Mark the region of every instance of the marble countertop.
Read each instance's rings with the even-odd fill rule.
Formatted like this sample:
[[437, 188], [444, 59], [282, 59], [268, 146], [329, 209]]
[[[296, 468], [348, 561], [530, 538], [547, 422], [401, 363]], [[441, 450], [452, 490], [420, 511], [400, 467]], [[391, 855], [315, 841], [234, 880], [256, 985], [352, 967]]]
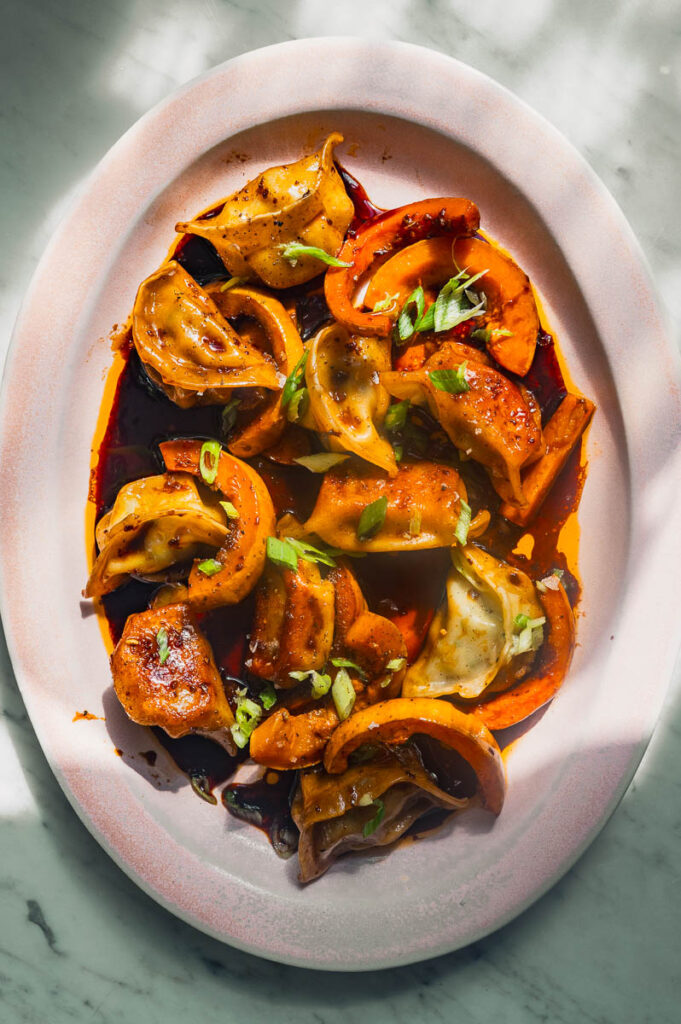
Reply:
[[[681, 875], [678, 852], [681, 829], [681, 691], [677, 674], [655, 735], [629, 790], [605, 829], [565, 878], [551, 892], [508, 926], [463, 951], [408, 968], [353, 976], [307, 972], [262, 961], [220, 944], [171, 917], [129, 882], [81, 825], [51, 774], [26, 715], [0, 634], [0, 752], [0, 1019], [4, 1022], [176, 1022], [192, 1020], [311, 1022], [412, 1021], [585, 1022], [589, 1024], [664, 1024], [678, 1021], [681, 984], [677, 950], [681, 937]], [[42, 251], [74, 189], [128, 126], [180, 83], [240, 52], [288, 38], [336, 34], [401, 39], [443, 50], [499, 80], [551, 120], [585, 156], [620, 203], [643, 247], [672, 323], [681, 323], [681, 109], [681, 11], [677, 0], [480, 0], [474, 5], [436, 0], [230, 0], [31, 0], [2, 0], [2, 110], [5, 139], [0, 158], [4, 242], [0, 305], [0, 362], [3, 358], [18, 306]]]

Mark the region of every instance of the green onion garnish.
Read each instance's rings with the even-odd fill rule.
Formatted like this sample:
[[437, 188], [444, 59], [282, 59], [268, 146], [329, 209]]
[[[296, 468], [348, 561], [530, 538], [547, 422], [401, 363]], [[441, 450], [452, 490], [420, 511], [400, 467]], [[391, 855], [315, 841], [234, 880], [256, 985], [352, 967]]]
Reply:
[[246, 746], [252, 733], [261, 719], [263, 712], [261, 705], [246, 696], [239, 695], [235, 712], [235, 722], [230, 729], [234, 742], [241, 748]]
[[310, 471], [314, 473], [323, 473], [345, 461], [350, 457], [347, 453], [321, 452], [312, 455], [297, 457], [294, 461]]
[[327, 674], [322, 674], [312, 669], [308, 670], [299, 670], [289, 672], [289, 676], [298, 681], [310, 680], [312, 695], [316, 700], [326, 695], [331, 688], [332, 683], [331, 676]]
[[425, 296], [422, 286], [418, 286], [407, 299], [398, 318], [396, 328], [398, 338], [400, 342], [404, 342], [410, 339], [414, 333], [417, 325], [424, 313], [425, 301]]
[[159, 662], [161, 665], [165, 664], [169, 656], [168, 635], [167, 630], [163, 627], [161, 627], [156, 634], [156, 639], [159, 655]]
[[402, 657], [398, 657], [390, 660], [386, 666], [386, 671], [393, 672], [401, 671], [400, 670], [405, 667], [406, 663], [406, 658]]
[[309, 407], [309, 393], [307, 387], [302, 387], [295, 391], [288, 404], [286, 411], [287, 418], [290, 422], [295, 423], [303, 419]]
[[513, 332], [505, 328], [497, 328], [493, 329], [485, 328], [477, 328], [471, 332], [471, 338], [487, 344], [498, 337], [509, 337], [513, 336]]
[[409, 528], [408, 532], [410, 536], [417, 536], [421, 533], [422, 514], [420, 510], [415, 510], [410, 519]]
[[434, 331], [439, 333], [450, 329], [470, 319], [481, 315], [485, 307], [484, 299], [471, 307], [470, 297], [466, 294], [473, 284], [486, 274], [485, 270], [469, 278], [463, 270], [446, 283], [438, 295], [433, 307]]
[[395, 461], [399, 464], [402, 460], [404, 452], [404, 446], [401, 444], [393, 444], [393, 450]]
[[219, 459], [221, 452], [221, 444], [217, 441], [207, 441], [203, 443], [200, 454], [199, 467], [201, 475], [206, 484], [213, 484], [216, 479], [218, 470]]
[[226, 439], [235, 425], [238, 408], [240, 404], [240, 400], [235, 398], [228, 401], [223, 408], [221, 414], [221, 426], [220, 430], [222, 438]]
[[373, 312], [381, 312], [386, 310], [395, 304], [399, 298], [399, 293], [392, 295], [387, 295], [376, 303], [373, 308]]
[[356, 697], [355, 691], [348, 673], [345, 668], [340, 668], [331, 687], [332, 697], [339, 717], [342, 722], [348, 718], [353, 708]]
[[236, 508], [231, 502], [227, 501], [220, 501], [219, 503], [222, 507], [228, 519], [235, 519], [239, 518], [239, 514]]
[[222, 293], [245, 282], [246, 279], [239, 277], [235, 276], [228, 279], [221, 285], [220, 290]]
[[521, 630], [527, 628], [529, 621], [529, 616], [522, 613], [516, 615], [514, 622], [514, 626], [517, 630]]
[[273, 685], [270, 683], [266, 683], [259, 695], [260, 700], [264, 709], [269, 710], [277, 701], [277, 695]]
[[466, 546], [471, 520], [472, 512], [470, 506], [460, 497], [460, 510], [459, 517], [455, 531], [455, 536], [457, 540], [462, 546]]
[[290, 537], [285, 537], [285, 542], [290, 545], [299, 557], [308, 562], [322, 564], [334, 568], [336, 563], [332, 555], [328, 552], [324, 551], [305, 541]]
[[306, 245], [295, 241], [281, 245], [280, 249], [282, 256], [290, 262], [294, 267], [300, 257], [313, 257], [330, 266], [335, 267], [347, 268], [352, 266], [352, 263], [345, 262], [340, 260], [319, 247]]
[[212, 577], [221, 571], [224, 567], [222, 563], [215, 559], [210, 558], [200, 562], [197, 567], [198, 571], [208, 577]]
[[405, 425], [410, 404], [409, 400], [404, 400], [393, 404], [388, 409], [384, 421], [384, 428], [389, 432], [400, 431]]
[[386, 516], [388, 504], [387, 496], [383, 495], [365, 507], [360, 516], [357, 528], [357, 538], [361, 541], [369, 539], [375, 535], [383, 526]]
[[291, 400], [295, 392], [299, 389], [304, 378], [308, 353], [306, 350], [296, 364], [294, 368], [288, 376], [284, 385], [281, 402], [283, 407], [287, 406]]
[[349, 668], [354, 669], [361, 678], [365, 680], [367, 676], [363, 669], [356, 663], [348, 659], [340, 657], [335, 658], [331, 658], [330, 663], [337, 668]]
[[271, 536], [267, 538], [266, 555], [275, 564], [281, 567], [297, 571], [298, 565], [298, 555], [292, 546], [287, 542]]
[[456, 369], [447, 369], [428, 371], [428, 376], [435, 389], [454, 394], [463, 393], [470, 391], [470, 386], [466, 379], [465, 373], [467, 366], [467, 362], [463, 361]]
[[373, 806], [376, 807], [376, 812], [373, 818], [366, 823], [363, 828], [363, 834], [365, 838], [373, 834], [379, 827], [384, 817], [385, 811], [385, 806], [383, 801], [379, 799], [373, 800]]

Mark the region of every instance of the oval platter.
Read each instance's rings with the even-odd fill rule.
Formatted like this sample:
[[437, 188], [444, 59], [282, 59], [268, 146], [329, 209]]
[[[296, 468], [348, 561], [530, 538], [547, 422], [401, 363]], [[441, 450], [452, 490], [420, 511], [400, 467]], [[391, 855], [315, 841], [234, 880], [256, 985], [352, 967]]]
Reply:
[[[660, 710], [676, 657], [679, 620], [669, 567], [680, 564], [679, 495], [681, 417], [678, 356], [668, 339], [637, 243], [615, 203], [577, 152], [544, 120], [496, 83], [446, 56], [406, 44], [315, 38], [282, 44], [238, 57], [186, 85], [145, 116], [118, 142], [87, 181], [40, 263], [19, 317], [6, 367], [0, 416], [0, 599], [14, 670], [38, 738], [65, 793], [90, 832], [138, 885], [174, 914], [227, 943], [274, 960], [320, 969], [365, 970], [405, 964], [459, 948], [511, 920], [560, 878], [603, 826], [632, 778]], [[503, 813], [493, 824], [473, 811], [420, 842], [405, 843], [387, 857], [349, 858], [307, 889], [297, 884], [295, 863], [277, 860], [263, 835], [198, 799], [159, 747], [154, 776], [139, 752], [154, 744], [149, 734], [127, 721], [112, 695], [108, 662], [96, 618], [80, 596], [88, 573], [84, 525], [92, 442], [111, 352], [108, 333], [129, 313], [138, 283], [162, 261], [177, 222], [239, 187], [263, 167], [295, 159], [336, 128], [346, 137], [338, 156], [383, 208], [432, 195], [465, 195], [479, 204], [485, 229], [512, 253], [533, 280], [579, 390], [595, 399], [598, 409], [587, 443], [589, 474], [580, 510], [583, 593], [578, 624], [578, 647], [566, 684], [538, 724], [513, 745], [507, 758], [509, 789]], [[101, 719], [74, 723], [74, 712], [86, 708]]]

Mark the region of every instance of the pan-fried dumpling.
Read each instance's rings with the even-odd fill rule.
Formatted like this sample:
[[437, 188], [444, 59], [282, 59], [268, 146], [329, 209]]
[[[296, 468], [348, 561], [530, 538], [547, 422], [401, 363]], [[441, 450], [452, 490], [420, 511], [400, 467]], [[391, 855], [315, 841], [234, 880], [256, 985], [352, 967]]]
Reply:
[[[544, 448], [541, 429], [533, 409], [517, 386], [497, 370], [477, 360], [462, 359], [461, 347], [455, 343], [445, 343], [420, 370], [382, 373], [381, 381], [392, 395], [401, 399], [407, 398], [418, 404], [426, 402], [455, 446], [488, 469], [493, 485], [503, 498], [517, 506], [525, 504], [520, 475], [521, 469], [542, 455]], [[456, 374], [462, 379], [460, 383], [449, 377]]]
[[[470, 798], [453, 796], [440, 787], [433, 776], [424, 766], [422, 757], [416, 745], [410, 742], [396, 748], [378, 747], [371, 761], [351, 766], [341, 775], [329, 775], [319, 768], [300, 772], [300, 783], [292, 807], [292, 816], [301, 833], [298, 850], [301, 882], [308, 882], [322, 875], [340, 855], [348, 852], [393, 844], [419, 818], [434, 808], [461, 810], [469, 804]], [[381, 807], [382, 813], [373, 830], [370, 823], [375, 822]]]
[[[527, 673], [543, 637], [540, 624], [532, 630], [531, 623], [538, 621], [543, 622], [544, 614], [533, 583], [525, 573], [497, 559], [474, 544], [452, 548], [452, 569], [448, 577], [445, 600], [433, 619], [423, 651], [418, 659], [409, 669], [403, 685], [403, 695], [407, 697], [440, 697], [453, 694], [466, 699], [476, 698], [491, 686], [494, 690], [512, 685]], [[531, 630], [531, 644], [520, 644], [519, 639], [523, 629]]]
[[154, 575], [173, 565], [188, 562], [206, 549], [215, 549], [221, 546], [229, 531], [224, 510], [220, 507], [217, 496], [197, 484], [190, 474], [179, 472], [143, 478], [124, 485], [119, 491], [113, 506], [100, 520], [96, 529], [96, 541], [99, 552], [85, 591], [86, 596], [99, 597], [115, 589], [134, 575]]
[[259, 279], [272, 288], [284, 288], [303, 283], [318, 275], [326, 268], [318, 259], [305, 255], [294, 260], [286, 259], [281, 252], [281, 246], [293, 241], [320, 248], [335, 257], [354, 214], [353, 204], [333, 163], [333, 149], [343, 138], [339, 133], [332, 133], [317, 152], [294, 163], [269, 168], [225, 200], [218, 214], [177, 224], [175, 230], [203, 236], [213, 244], [230, 274], [245, 279]]
[[173, 402], [184, 408], [199, 404], [218, 404], [228, 402], [233, 387], [262, 387], [276, 390], [282, 388], [285, 377], [278, 372], [275, 361], [237, 333], [220, 312], [213, 300], [176, 261], [170, 261], [145, 280], [139, 287], [133, 311], [133, 341], [147, 372]]
[[[465, 484], [455, 469], [450, 466], [423, 461], [414, 463], [401, 463], [397, 474], [390, 479], [386, 473], [370, 465], [347, 462], [325, 473], [312, 515], [305, 525], [306, 532], [318, 535], [329, 545], [350, 552], [382, 552], [447, 547], [454, 543], [461, 510], [461, 501], [467, 498]], [[384, 497], [387, 502], [384, 521], [372, 536], [362, 540], [358, 537], [359, 518], [366, 507]]]
[[140, 725], [162, 727], [170, 736], [179, 737], [194, 731], [212, 731], [229, 728], [234, 721], [210, 645], [198, 626], [191, 610], [181, 603], [130, 615], [127, 619], [122, 636], [111, 658], [115, 692], [129, 718]]
[[323, 670], [331, 650], [334, 619], [334, 587], [330, 581], [322, 579], [317, 565], [300, 558], [297, 571], [282, 569], [268, 562], [256, 592], [256, 608], [250, 644], [250, 657], [247, 663], [249, 670], [260, 677], [275, 682], [280, 688], [292, 688], [298, 683], [288, 674], [293, 671]]
[[398, 471], [392, 445], [378, 434], [377, 427], [382, 425], [390, 400], [386, 389], [380, 384], [379, 373], [390, 369], [389, 343], [384, 339], [352, 335], [341, 325], [335, 323], [319, 331], [311, 343], [306, 370], [306, 380], [310, 401], [310, 410], [319, 432], [332, 450], [352, 452], [394, 476]]

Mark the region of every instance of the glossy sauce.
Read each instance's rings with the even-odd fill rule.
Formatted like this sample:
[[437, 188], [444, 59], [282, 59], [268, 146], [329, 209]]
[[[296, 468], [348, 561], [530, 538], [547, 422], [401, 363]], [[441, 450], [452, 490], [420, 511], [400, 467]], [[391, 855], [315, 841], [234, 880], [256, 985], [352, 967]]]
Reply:
[[[163, 472], [158, 443], [172, 437], [215, 438], [223, 441], [220, 406], [179, 409], [148, 378], [128, 337], [119, 352], [125, 363], [117, 382], [89, 491], [98, 518], [110, 507], [121, 485], [143, 476]], [[417, 411], [411, 438], [405, 438], [405, 457], [431, 457], [454, 463], [466, 482], [474, 515], [481, 506], [492, 510], [492, 525], [478, 543], [539, 579], [557, 566], [566, 570], [564, 581], [573, 605], [579, 597], [579, 584], [558, 544], [563, 525], [577, 509], [585, 474], [578, 445], [531, 527], [518, 528], [495, 513], [500, 502], [483, 471], [473, 463], [462, 462], [444, 434], [426, 411]], [[407, 641], [410, 662], [418, 655], [436, 608], [442, 599], [450, 561], [446, 550], [369, 555], [352, 563], [370, 609], [391, 619], [401, 628]], [[289, 803], [296, 773], [267, 773], [256, 783], [227, 785], [222, 800], [230, 813], [263, 829], [281, 856], [289, 856], [296, 847], [296, 831], [290, 817]], [[160, 729], [152, 730], [201, 797], [215, 803], [212, 789], [228, 780], [246, 755], [231, 757], [217, 744], [196, 735], [173, 740]], [[257, 694], [257, 685], [244, 668], [253, 610], [253, 595], [237, 606], [219, 609], [201, 620], [224, 678], [235, 677]], [[272, 496], [277, 516], [290, 511], [302, 520], [310, 515], [322, 477], [260, 456], [247, 461], [259, 472]], [[542, 330], [531, 370], [523, 382], [535, 394], [545, 423], [567, 392], [551, 336]], [[214, 247], [206, 239], [184, 235], [175, 241], [170, 251], [201, 286], [226, 275]], [[128, 614], [146, 609], [158, 584], [134, 580], [102, 599], [113, 644], [119, 639]], [[330, 318], [318, 280], [309, 285], [282, 292], [281, 301], [295, 304], [298, 326], [304, 341]], [[344, 168], [337, 165], [356, 212], [349, 232], [354, 234], [386, 213], [371, 202], [359, 182]], [[523, 535], [530, 535], [531, 556], [514, 551]], [[571, 554], [571, 568], [576, 567], [576, 551]], [[204, 216], [219, 212], [219, 205]], [[228, 699], [235, 694], [227, 685]]]

